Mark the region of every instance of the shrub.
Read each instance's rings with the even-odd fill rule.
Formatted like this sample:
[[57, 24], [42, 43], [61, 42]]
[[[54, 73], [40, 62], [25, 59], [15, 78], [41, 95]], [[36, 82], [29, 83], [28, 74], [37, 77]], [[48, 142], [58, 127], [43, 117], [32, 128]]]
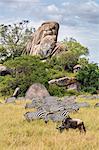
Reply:
[[4, 76], [2, 81], [1, 79], [0, 85], [3, 88], [0, 90], [3, 96], [4, 95], [12, 95], [12, 94], [16, 87], [20, 87], [21, 93], [20, 95], [24, 95], [26, 91], [29, 87], [31, 85], [34, 83], [40, 83], [44, 85], [49, 91], [51, 95], [62, 96], [64, 96], [66, 91], [66, 88], [55, 86], [57, 85], [48, 85], [48, 81], [54, 78], [61, 77], [66, 74], [68, 73], [64, 71], [60, 71], [51, 66], [52, 65], [47, 62], [42, 62], [39, 57], [27, 56], [22, 56], [20, 57], [16, 57], [15, 59], [11, 59], [5, 62], [4, 65], [8, 66], [7, 67], [12, 69], [12, 75], [8, 77]]
[[73, 67], [78, 63], [78, 61], [82, 55], [83, 55], [83, 56], [88, 54], [88, 49], [75, 40], [71, 39], [70, 40], [66, 40], [61, 43], [67, 48], [64, 48], [68, 51], [64, 51], [58, 55], [57, 55], [53, 57], [52, 58], [50, 62], [51, 65], [58, 70], [67, 70], [71, 72], [73, 71]]
[[60, 87], [54, 84], [53, 84], [49, 85], [49, 86], [48, 90], [51, 95], [54, 96], [52, 95], [56, 96], [59, 96], [60, 97], [64, 96], [66, 92], [66, 88], [64, 87]]
[[75, 90], [67, 90], [65, 94], [66, 95], [70, 96], [74, 95], [78, 96], [79, 94], [80, 93]]
[[7, 95], [11, 95], [14, 89], [15, 89], [14, 84], [14, 78], [13, 78], [9, 75], [4, 77], [0, 76], [0, 95], [3, 96]]
[[97, 65], [95, 64], [94, 64], [90, 63], [92, 64], [87, 64], [81, 67], [83, 68], [78, 72], [77, 76], [77, 80], [81, 83], [81, 87], [82, 91], [93, 93], [96, 93], [97, 90], [99, 90], [99, 69]]
[[6, 92], [10, 90], [13, 91], [16, 87], [20, 87], [21, 91], [21, 95], [25, 95], [24, 94], [29, 86], [34, 83], [38, 83], [38, 82], [45, 85], [47, 88], [48, 86], [48, 82], [49, 78], [48, 71], [49, 66], [45, 63], [41, 62], [39, 58], [38, 57], [26, 56], [20, 56], [22, 57], [17, 57], [14, 59], [9, 60], [3, 64], [12, 69], [13, 69], [13, 72], [11, 76], [7, 77], [3, 77], [3, 79], [0, 83], [0, 86], [3, 85], [2, 88], [1, 92], [2, 94], [6, 94], [8, 95], [13, 93], [11, 92]]

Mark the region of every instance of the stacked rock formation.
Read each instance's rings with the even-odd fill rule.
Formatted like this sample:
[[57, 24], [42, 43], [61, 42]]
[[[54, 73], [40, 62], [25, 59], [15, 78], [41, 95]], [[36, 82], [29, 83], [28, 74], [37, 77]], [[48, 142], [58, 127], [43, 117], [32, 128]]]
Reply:
[[31, 39], [27, 44], [27, 46], [25, 52], [26, 54], [33, 55], [38, 55], [42, 57], [42, 58], [46, 58], [53, 55], [53, 54], [57, 52], [58, 51], [56, 50], [61, 51], [62, 48], [63, 50], [63, 46], [61, 44], [57, 43], [58, 32], [59, 28], [59, 24], [56, 22], [46, 22], [44, 23], [39, 27], [37, 31], [33, 33], [33, 35]]

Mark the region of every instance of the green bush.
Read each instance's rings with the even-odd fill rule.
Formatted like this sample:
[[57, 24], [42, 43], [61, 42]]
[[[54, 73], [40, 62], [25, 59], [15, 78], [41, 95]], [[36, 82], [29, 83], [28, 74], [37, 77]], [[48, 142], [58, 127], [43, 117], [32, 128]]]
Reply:
[[[12, 95], [12, 94], [16, 87], [20, 87], [21, 93], [20, 91], [20, 95], [24, 95], [26, 91], [29, 87], [31, 85], [34, 83], [40, 83], [44, 85], [49, 91], [51, 95], [64, 96], [66, 89], [62, 87], [54, 86], [50, 86], [48, 85], [48, 81], [54, 78], [63, 77], [61, 76], [65, 75], [65, 71], [60, 71], [50, 66], [52, 65], [47, 62], [42, 62], [39, 57], [27, 56], [20, 56], [22, 57], [17, 57], [14, 59], [9, 60], [4, 63], [7, 67], [13, 70], [12, 74], [13, 75], [9, 76], [9, 80], [6, 83], [6, 79], [8, 77], [3, 77], [3, 78], [5, 81], [1, 81], [0, 84], [1, 86], [3, 83], [2, 89], [1, 91], [2, 95]], [[11, 90], [10, 91], [10, 92], [7, 91]]]
[[60, 70], [62, 71], [56, 69], [54, 65], [53, 68], [50, 63], [46, 62], [42, 62], [39, 57], [27, 56], [23, 55], [25, 56], [16, 57], [15, 59], [11, 59], [5, 62], [4, 65], [5, 65], [9, 68], [13, 70], [11, 75], [10, 76], [0, 77], [0, 87], [3, 87], [0, 90], [1, 94], [4, 95], [12, 95], [16, 87], [20, 87], [20, 95], [24, 95], [26, 91], [29, 87], [31, 85], [34, 83], [40, 83], [44, 85], [48, 90], [51, 95], [64, 96], [66, 91], [66, 88], [55, 86], [57, 85], [48, 85], [48, 81], [52, 79], [62, 77], [68, 74], [67, 73], [67, 72], [63, 71], [65, 70]]
[[48, 92], [49, 90], [50, 95], [55, 96], [59, 96], [60, 97], [64, 96], [66, 92], [66, 88], [64, 87], [60, 87], [54, 84], [50, 84], [52, 85], [49, 85]]
[[[2, 94], [6, 94], [8, 95], [12, 94], [12, 92], [13, 92], [16, 87], [20, 87], [21, 91], [21, 95], [25, 95], [24, 94], [29, 86], [33, 84], [34, 83], [39, 83], [44, 84], [47, 88], [48, 86], [49, 75], [48, 71], [49, 67], [47, 63], [45, 61], [44, 63], [40, 61], [41, 60], [37, 57], [27, 56], [23, 56], [19, 57], [14, 58], [16, 59], [12, 59], [10, 60], [5, 62], [4, 65], [5, 65], [13, 70], [12, 75], [8, 77], [4, 76], [2, 81], [1, 79], [0, 86], [2, 86], [2, 89], [0, 90]], [[13, 91], [11, 92], [7, 92], [10, 90]]]
[[75, 40], [69, 39], [71, 40], [66, 40], [62, 42], [62, 43], [67, 51], [64, 50], [63, 52], [58, 55], [57, 55], [53, 57], [52, 58], [50, 61], [50, 65], [51, 65], [56, 69], [60, 71], [63, 70], [67, 70], [71, 72], [73, 71], [73, 67], [77, 64], [79, 60], [82, 55], [85, 56], [83, 55], [88, 55], [88, 49]]
[[0, 78], [0, 96], [11, 95], [13, 91], [15, 88], [13, 83], [15, 82], [14, 79], [13, 77], [12, 79], [12, 77], [8, 75], [9, 76], [2, 77], [1, 75]]
[[95, 87], [83, 87], [82, 91], [84, 91], [91, 94], [97, 94], [97, 91]]
[[79, 94], [80, 93], [75, 90], [67, 90], [65, 94], [66, 95], [70, 96], [74, 95], [78, 96]]
[[50, 63], [53, 67], [54, 68], [60, 71], [65, 70], [67, 70], [71, 72], [72, 71], [74, 66], [77, 64], [78, 60], [79, 57], [74, 53], [70, 51], [66, 51], [62, 52], [59, 56], [55, 56], [52, 58]]
[[77, 76], [76, 76], [78, 81], [80, 82], [81, 86], [81, 90], [86, 92], [95, 93], [96, 93], [97, 90], [99, 90], [99, 69], [97, 65], [95, 64], [94, 64], [90, 63], [92, 64], [87, 64], [81, 67], [83, 68], [78, 72]]

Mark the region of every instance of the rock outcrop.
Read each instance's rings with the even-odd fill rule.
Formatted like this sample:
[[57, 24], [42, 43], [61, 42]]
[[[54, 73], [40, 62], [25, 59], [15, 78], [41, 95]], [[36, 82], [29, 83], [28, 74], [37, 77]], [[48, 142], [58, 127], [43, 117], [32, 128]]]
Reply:
[[54, 84], [55, 83], [60, 86], [67, 86], [76, 82], [76, 78], [75, 77], [69, 78], [71, 77], [62, 77], [62, 78], [50, 80], [48, 83], [50, 84]]
[[9, 69], [5, 66], [1, 64], [0, 65], [0, 76], [4, 76], [10, 74], [11, 74], [11, 70]]
[[56, 51], [61, 51], [62, 48], [63, 50], [63, 46], [61, 44], [57, 43], [57, 39], [59, 27], [59, 24], [56, 22], [46, 22], [44, 23], [39, 27], [37, 31], [33, 33], [33, 35], [31, 39], [27, 44], [27, 46], [25, 52], [26, 54], [33, 55], [38, 55], [42, 57], [42, 58], [46, 58], [53, 55], [54, 54], [58, 52]]
[[43, 85], [39, 83], [34, 83], [36, 84], [31, 85], [27, 91], [26, 94], [25, 98], [27, 99], [31, 99], [32, 100], [34, 98], [40, 98], [41, 99], [47, 96], [49, 96], [49, 94], [47, 90], [44, 85]]
[[51, 84], [55, 84], [59, 86], [65, 86], [68, 88], [66, 89], [75, 90], [79, 90], [79, 84], [76, 79], [75, 77], [62, 77], [62, 78], [50, 80], [48, 83]]

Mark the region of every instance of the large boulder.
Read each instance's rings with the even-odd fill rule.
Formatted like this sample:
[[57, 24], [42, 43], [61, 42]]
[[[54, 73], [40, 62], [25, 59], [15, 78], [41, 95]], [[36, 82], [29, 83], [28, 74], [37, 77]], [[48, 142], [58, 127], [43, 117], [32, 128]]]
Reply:
[[26, 50], [24, 51], [28, 54], [33, 55], [39, 55], [44, 58], [45, 58], [53, 54], [54, 50], [56, 52], [55, 48], [57, 44], [55, 43], [57, 43], [57, 39], [59, 27], [59, 24], [56, 22], [46, 22], [44, 23], [39, 27], [37, 31], [33, 33], [33, 35], [31, 39], [27, 44]]
[[10, 74], [11, 74], [11, 70], [9, 69], [5, 66], [1, 64], [0, 65], [0, 76], [4, 76]]
[[59, 86], [65, 86], [68, 88], [66, 89], [73, 90], [79, 90], [79, 83], [78, 83], [76, 78], [74, 77], [62, 77], [62, 78], [50, 80], [48, 83], [51, 84], [55, 84]]
[[43, 85], [39, 83], [34, 83], [36, 84], [31, 85], [27, 91], [26, 94], [25, 98], [27, 99], [40, 98], [41, 99], [47, 96], [49, 96], [49, 94], [47, 90], [44, 85]]

